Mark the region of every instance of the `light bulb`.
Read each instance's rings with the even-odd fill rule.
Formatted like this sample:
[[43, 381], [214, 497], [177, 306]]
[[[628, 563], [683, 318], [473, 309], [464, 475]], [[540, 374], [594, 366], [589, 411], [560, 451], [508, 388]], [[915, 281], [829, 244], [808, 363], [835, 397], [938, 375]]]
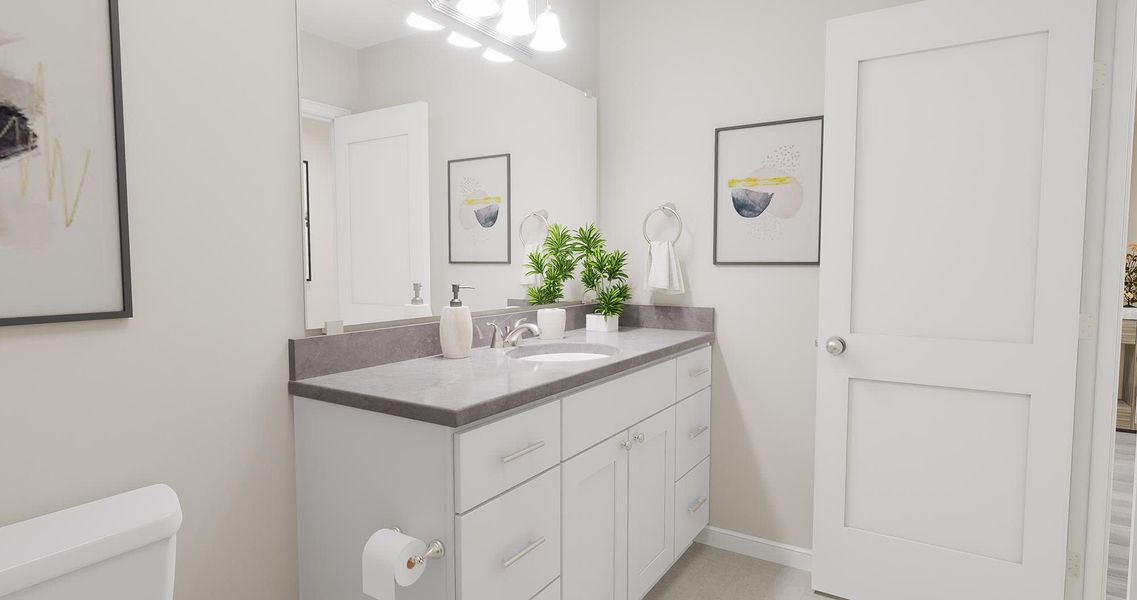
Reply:
[[457, 5], [457, 9], [462, 13], [468, 16], [476, 18], [482, 18], [495, 15], [499, 12], [500, 8], [496, 0], [460, 0]]
[[504, 0], [501, 19], [496, 27], [497, 32], [510, 36], [522, 36], [530, 34], [535, 30], [535, 25], [530, 17], [528, 0]]
[[483, 58], [492, 62], [505, 63], [514, 62], [513, 58], [505, 54], [491, 48], [487, 48], [482, 54]]
[[538, 18], [536, 24], [536, 32], [530, 43], [532, 49], [543, 52], [549, 52], [562, 50], [568, 46], [561, 35], [559, 17], [548, 7]]
[[444, 26], [428, 19], [416, 13], [412, 12], [406, 19], [406, 23], [413, 28], [425, 31], [438, 31], [444, 29]]
[[456, 32], [451, 32], [447, 39], [449, 43], [455, 46], [463, 48], [473, 48], [480, 47], [482, 44]]

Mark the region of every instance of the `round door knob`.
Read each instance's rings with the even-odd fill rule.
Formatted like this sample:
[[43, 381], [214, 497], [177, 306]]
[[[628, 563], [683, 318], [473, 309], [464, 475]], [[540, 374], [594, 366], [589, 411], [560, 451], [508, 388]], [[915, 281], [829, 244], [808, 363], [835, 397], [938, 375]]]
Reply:
[[847, 343], [843, 338], [836, 336], [830, 338], [826, 341], [825, 348], [827, 352], [834, 356], [843, 354], [847, 347]]

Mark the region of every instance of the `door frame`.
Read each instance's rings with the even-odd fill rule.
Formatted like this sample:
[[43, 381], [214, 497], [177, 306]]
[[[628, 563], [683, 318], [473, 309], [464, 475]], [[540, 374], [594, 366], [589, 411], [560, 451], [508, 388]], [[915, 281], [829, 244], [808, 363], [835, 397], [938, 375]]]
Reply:
[[[1073, 557], [1073, 572], [1068, 571], [1066, 598], [1076, 600], [1102, 599], [1105, 595], [1111, 502], [1116, 410], [1119, 369], [1121, 313], [1119, 305], [1124, 259], [1129, 211], [1137, 88], [1137, 0], [1099, 0], [1095, 72], [1112, 64], [1112, 77], [1105, 73], [1104, 87], [1094, 93], [1091, 131], [1090, 174], [1087, 189], [1088, 210], [1098, 212], [1095, 222], [1088, 219], [1083, 281], [1083, 310], [1098, 322], [1085, 328], [1079, 351], [1079, 396], [1076, 420], [1088, 422], [1089, 432], [1075, 431], [1075, 466], [1071, 496], [1070, 551], [1082, 555], [1085, 569], [1077, 569], [1078, 557]], [[1079, 480], [1089, 483], [1085, 488], [1078, 485]], [[1079, 490], [1085, 490], [1086, 495], [1079, 499]], [[1130, 573], [1134, 572], [1131, 552]]]

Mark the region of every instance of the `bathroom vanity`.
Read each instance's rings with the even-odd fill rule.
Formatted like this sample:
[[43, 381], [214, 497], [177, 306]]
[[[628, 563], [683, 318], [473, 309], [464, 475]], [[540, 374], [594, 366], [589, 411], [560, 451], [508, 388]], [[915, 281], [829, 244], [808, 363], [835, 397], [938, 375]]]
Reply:
[[294, 396], [299, 525], [301, 599], [362, 598], [360, 553], [369, 536], [378, 529], [394, 527], [426, 541], [441, 540], [446, 555], [430, 562], [418, 583], [398, 590], [399, 600], [640, 600], [709, 522], [711, 332], [627, 327], [618, 333], [568, 332], [564, 343], [604, 346], [614, 353], [602, 359], [567, 362], [532, 362], [510, 354], [531, 355], [545, 342], [532, 342], [516, 350], [477, 348], [470, 359], [449, 361], [433, 356], [291, 381]]

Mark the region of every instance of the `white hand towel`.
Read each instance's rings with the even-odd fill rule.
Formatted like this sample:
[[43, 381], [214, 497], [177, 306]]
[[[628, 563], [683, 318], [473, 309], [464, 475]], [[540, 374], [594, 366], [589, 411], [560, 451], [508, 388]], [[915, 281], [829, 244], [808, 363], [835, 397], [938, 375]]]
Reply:
[[649, 290], [671, 295], [683, 294], [685, 290], [680, 266], [673, 241], [654, 241], [650, 244], [647, 286]]
[[524, 248], [524, 253], [522, 259], [522, 273], [520, 283], [526, 287], [530, 287], [538, 285], [537, 279], [537, 275], [528, 275], [529, 270], [529, 255], [540, 248], [537, 243], [527, 243]]

